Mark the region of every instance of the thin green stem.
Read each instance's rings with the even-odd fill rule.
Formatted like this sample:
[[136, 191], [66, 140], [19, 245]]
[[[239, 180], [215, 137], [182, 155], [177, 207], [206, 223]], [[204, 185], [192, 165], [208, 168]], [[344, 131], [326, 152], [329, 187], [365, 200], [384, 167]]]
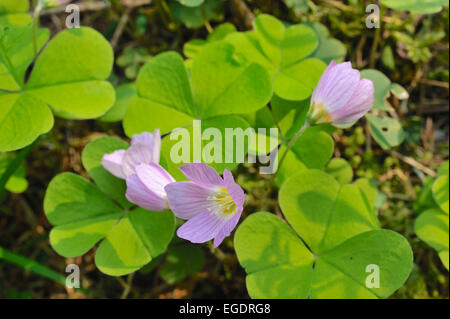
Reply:
[[272, 108], [272, 107], [267, 106], [269, 109], [274, 122], [275, 123], [282, 140], [283, 143], [285, 140], [284, 136], [283, 135], [282, 131], [276, 116]]
[[290, 150], [294, 145], [298, 139], [305, 131], [310, 125], [308, 121], [303, 125], [303, 126], [289, 142], [278, 164], [278, 169], [277, 171], [278, 173], [287, 155]]
[[379, 26], [375, 31], [374, 38], [372, 44], [371, 52], [370, 56], [369, 65], [370, 68], [374, 68], [375, 66], [375, 56], [377, 51], [379, 39], [380, 38], [382, 17], [384, 13], [384, 9], [381, 5], [380, 10]]
[[204, 2], [201, 4], [202, 8], [202, 14], [204, 22], [205, 28], [207, 29], [208, 33], [212, 33], [213, 31], [213, 29], [208, 20], [206, 16], [206, 11], [205, 2]]

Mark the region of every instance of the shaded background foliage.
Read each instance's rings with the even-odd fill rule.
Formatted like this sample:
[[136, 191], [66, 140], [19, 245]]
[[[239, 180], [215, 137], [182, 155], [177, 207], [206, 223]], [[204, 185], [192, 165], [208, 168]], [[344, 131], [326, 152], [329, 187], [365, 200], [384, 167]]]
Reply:
[[[414, 224], [419, 212], [416, 206], [427, 175], [433, 174], [448, 157], [449, 147], [448, 101], [449, 85], [449, 7], [428, 15], [382, 8], [382, 28], [368, 30], [365, 25], [365, 7], [371, 1], [246, 0], [206, 0], [206, 5], [187, 10], [174, 0], [115, 0], [111, 1], [82, 1], [81, 24], [99, 30], [112, 44], [116, 59], [113, 73], [109, 79], [115, 86], [135, 80], [139, 68], [151, 57], [161, 52], [173, 50], [183, 53], [184, 44], [193, 38], [205, 39], [210, 31], [222, 22], [229, 22], [241, 31], [251, 29], [252, 16], [265, 12], [290, 23], [319, 22], [328, 28], [330, 36], [342, 42], [346, 49], [346, 58], [358, 69], [372, 68], [382, 71], [391, 82], [401, 84], [409, 94], [409, 100], [401, 100], [393, 94], [388, 100], [404, 130], [404, 141], [398, 146], [386, 151], [372, 138], [368, 121], [363, 119], [350, 129], [338, 131], [332, 134], [336, 144], [333, 156], [348, 160], [356, 177], [374, 178], [383, 194], [379, 199], [379, 217], [383, 227], [397, 231], [405, 236], [413, 247], [415, 264], [409, 280], [391, 298], [448, 298], [449, 273], [441, 263], [435, 250], [419, 239], [415, 233]], [[54, 129], [40, 139], [28, 155], [26, 163], [16, 174], [18, 179], [26, 175], [12, 191], [27, 190], [21, 194], [7, 193], [0, 205], [0, 247], [38, 262], [55, 271], [50, 280], [11, 264], [0, 261], [0, 298], [82, 298], [86, 297], [183, 298], [248, 298], [245, 286], [245, 272], [238, 263], [231, 239], [227, 239], [219, 250], [207, 245], [197, 246], [188, 253], [179, 247], [184, 244], [176, 241], [168, 253], [156, 259], [135, 274], [117, 278], [105, 276], [94, 265], [94, 250], [80, 257], [66, 259], [57, 255], [49, 245], [48, 234], [51, 227], [44, 214], [42, 205], [45, 191], [50, 180], [60, 172], [72, 172], [88, 177], [81, 163], [81, 152], [88, 143], [99, 136], [113, 135], [125, 138], [121, 123], [94, 121], [73, 121], [56, 118]], [[238, 181], [249, 195], [243, 218], [256, 211], [271, 211], [282, 216], [277, 200], [278, 192], [269, 179], [258, 174], [258, 167], [245, 163], [238, 168]], [[76, 291], [64, 288], [57, 274], [63, 274], [66, 264], [79, 263], [82, 276], [82, 286], [89, 291]], [[42, 12], [41, 24], [55, 34], [63, 29], [66, 15], [63, 10], [56, 9]], [[189, 267], [177, 272], [180, 259], [190, 258]]]

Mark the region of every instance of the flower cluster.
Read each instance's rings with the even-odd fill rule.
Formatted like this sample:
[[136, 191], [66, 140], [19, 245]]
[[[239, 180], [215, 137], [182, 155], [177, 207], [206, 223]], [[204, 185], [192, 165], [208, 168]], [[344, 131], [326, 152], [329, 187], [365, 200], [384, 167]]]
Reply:
[[[156, 130], [152, 133], [146, 132], [133, 136], [130, 147], [126, 150], [120, 150], [104, 155], [102, 163], [105, 169], [117, 177], [126, 180], [127, 187], [126, 196], [129, 201], [139, 206], [152, 211], [159, 211], [172, 210], [176, 217], [187, 221], [177, 230], [177, 235], [194, 243], [201, 243], [214, 239], [214, 247], [219, 246], [225, 237], [229, 236], [239, 221], [245, 200], [242, 188], [235, 182], [231, 172], [225, 170], [222, 178], [213, 168], [203, 163], [185, 164], [179, 168], [189, 180], [177, 182], [159, 163], [160, 159], [161, 141], [160, 131]], [[360, 78], [360, 72], [352, 68], [350, 61], [338, 64], [333, 61], [324, 72], [312, 95], [310, 109], [308, 113], [308, 125], [321, 123], [348, 124], [354, 122], [366, 114], [372, 106], [374, 101], [374, 90], [373, 83], [369, 80]]]
[[188, 221], [178, 229], [177, 235], [194, 243], [201, 243], [214, 239], [214, 247], [219, 246], [225, 237], [229, 236], [239, 221], [244, 206], [244, 193], [241, 187], [235, 182], [231, 172], [225, 170], [223, 178], [211, 167], [203, 163], [195, 163], [183, 165], [179, 168], [190, 181], [176, 182], [174, 178], [159, 164], [160, 156], [161, 139], [159, 130], [155, 130], [153, 134], [146, 132], [133, 136], [130, 147], [126, 150], [118, 150], [110, 154], [105, 154], [102, 161], [104, 168], [117, 177], [126, 180], [127, 187], [126, 196], [129, 201], [139, 206], [152, 211], [164, 211], [170, 209], [179, 218]]

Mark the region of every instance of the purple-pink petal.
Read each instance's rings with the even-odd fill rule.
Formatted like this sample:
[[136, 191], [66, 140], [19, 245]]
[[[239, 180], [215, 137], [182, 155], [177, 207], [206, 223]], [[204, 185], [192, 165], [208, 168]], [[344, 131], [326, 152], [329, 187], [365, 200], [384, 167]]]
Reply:
[[[311, 97], [311, 106], [310, 115], [312, 119], [318, 123], [331, 121], [336, 124], [345, 124], [354, 122], [367, 113], [373, 105], [374, 95], [373, 85], [370, 80], [360, 79], [360, 72], [352, 67], [350, 62], [346, 62], [338, 64], [332, 61], [322, 75]], [[325, 115], [322, 111], [326, 111]]]
[[190, 241], [193, 243], [202, 243], [210, 240], [214, 238], [228, 221], [228, 219], [222, 218], [217, 215], [214, 211], [205, 211], [198, 214], [189, 220], [178, 229], [177, 234], [179, 237]]
[[334, 123], [341, 124], [349, 123], [353, 122], [357, 120], [366, 114], [371, 108], [374, 102], [374, 89], [373, 82], [367, 79], [361, 79], [358, 84], [355, 91], [350, 99], [347, 103], [346, 107], [331, 113], [330, 114]]
[[200, 186], [192, 182], [186, 181], [181, 182], [177, 182], [169, 184], [165, 187], [170, 207], [175, 216], [182, 219], [189, 219], [202, 212], [211, 208], [211, 202], [207, 199], [214, 195], [211, 189]]
[[136, 174], [128, 176], [126, 180], [127, 184], [127, 189], [126, 196], [129, 201], [143, 208], [154, 211], [163, 211], [169, 208], [167, 197], [164, 187], [168, 184], [174, 182], [174, 179], [158, 164], [150, 163], [152, 164], [141, 164], [135, 167]]
[[238, 210], [233, 217], [228, 221], [226, 223], [220, 230], [214, 239], [214, 247], [218, 247], [223, 241], [226, 237], [228, 237], [236, 226], [241, 216], [242, 212], [242, 207], [239, 212]]
[[202, 185], [206, 187], [219, 186], [223, 185], [223, 180], [217, 172], [211, 167], [204, 163], [192, 163], [183, 165], [179, 168], [187, 178], [196, 183]]
[[155, 129], [154, 133], [144, 132], [133, 136], [131, 141], [131, 145], [134, 145], [138, 143], [146, 145], [152, 152], [153, 156], [152, 157], [152, 162], [157, 163], [159, 163], [160, 159], [161, 143], [161, 138], [160, 131], [159, 129]]
[[150, 164], [153, 160], [153, 155], [152, 150], [145, 145], [146, 144], [137, 143], [130, 146], [126, 151], [123, 157], [122, 166], [122, 170], [125, 176], [127, 177], [135, 173], [135, 169], [138, 165], [143, 164]]
[[125, 152], [125, 150], [117, 150], [110, 154], [105, 154], [102, 159], [102, 166], [108, 171], [115, 176], [122, 179], [125, 179], [125, 175], [123, 174], [122, 167], [122, 163]]

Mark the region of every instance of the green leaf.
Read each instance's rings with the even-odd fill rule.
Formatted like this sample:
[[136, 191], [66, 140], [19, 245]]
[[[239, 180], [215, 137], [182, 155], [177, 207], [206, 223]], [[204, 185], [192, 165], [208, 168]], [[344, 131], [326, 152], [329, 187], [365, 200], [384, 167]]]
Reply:
[[392, 49], [389, 45], [386, 45], [383, 49], [381, 58], [384, 65], [385, 66], [392, 71], [395, 70], [395, 61]]
[[[25, 75], [28, 68], [34, 59], [35, 57], [33, 41], [33, 35], [32, 24], [24, 27], [15, 26], [2, 31], [0, 29], [0, 88], [6, 90], [17, 91], [23, 88]], [[48, 40], [49, 36], [49, 30], [38, 28], [36, 34], [36, 41], [37, 49], [40, 50]]]
[[183, 49], [183, 54], [187, 57], [192, 59], [197, 55], [199, 51], [203, 48], [209, 43], [222, 40], [229, 34], [236, 32], [236, 29], [234, 25], [230, 23], [223, 23], [214, 28], [213, 32], [209, 33], [206, 40], [198, 39], [194, 39], [189, 41], [184, 44]]
[[246, 281], [248, 293], [253, 298], [306, 298], [310, 290], [313, 270], [314, 257], [288, 225], [274, 215], [267, 213], [255, 213], [246, 218], [241, 224], [235, 233], [234, 242], [235, 249], [240, 263], [245, 269], [248, 275]]
[[190, 7], [195, 7], [201, 5], [206, 0], [176, 0], [181, 4]]
[[347, 49], [342, 42], [334, 38], [330, 37], [328, 29], [323, 24], [319, 23], [311, 23], [310, 25], [316, 32], [319, 39], [319, 44], [313, 56], [321, 60], [327, 64], [334, 60], [337, 64], [343, 61], [347, 53]]
[[[193, 61], [192, 70], [192, 86], [197, 108], [198, 116], [205, 118], [219, 115], [228, 114], [251, 113], [263, 107], [271, 98], [271, 83], [270, 78], [266, 71], [259, 65], [246, 61], [244, 57], [240, 55], [232, 45], [224, 42], [217, 42], [209, 45], [203, 49]], [[210, 85], [214, 82], [214, 86]]]
[[418, 213], [419, 213], [426, 210], [430, 208], [434, 208], [439, 209], [439, 207], [435, 200], [433, 196], [432, 189], [432, 188], [435, 181], [434, 177], [428, 176], [424, 181], [420, 192], [415, 202], [414, 203], [414, 210]]
[[378, 222], [373, 214], [372, 206], [368, 202], [366, 197], [357, 185], [340, 185], [333, 177], [319, 170], [304, 170], [290, 178], [283, 185], [279, 194], [280, 205], [283, 212], [289, 222], [296, 231], [307, 243], [311, 250], [318, 253], [327, 250], [351, 237], [360, 233], [378, 228]]
[[390, 8], [398, 10], [405, 10], [413, 12], [420, 13], [428, 14], [435, 13], [441, 11], [443, 6], [448, 5], [448, 1], [444, 0], [433, 0], [429, 1], [417, 0], [381, 0], [382, 4]]
[[32, 21], [31, 17], [28, 13], [29, 9], [29, 0], [0, 0], [0, 25], [13, 25], [26, 26]]
[[298, 14], [306, 13], [308, 10], [309, 9], [307, 0], [284, 0], [285, 3], [287, 7], [292, 9]]
[[339, 158], [333, 158], [327, 165], [324, 171], [333, 176], [342, 186], [351, 182], [353, 178], [353, 170], [351, 166], [345, 159]]
[[[192, 128], [193, 120], [201, 120], [203, 129], [212, 128], [220, 129], [221, 137], [225, 137], [225, 129], [248, 128], [248, 123], [243, 119], [230, 114], [250, 113], [262, 108], [270, 100], [272, 91], [270, 78], [267, 72], [259, 65], [248, 62], [235, 53], [234, 47], [228, 43], [219, 41], [207, 45], [194, 59], [191, 73], [192, 85], [182, 58], [177, 53], [171, 52], [161, 54], [151, 59], [140, 72], [137, 83], [138, 98], [130, 105], [125, 116], [123, 125], [126, 133], [130, 137], [135, 134], [160, 128], [162, 134], [169, 133], [175, 129], [184, 127], [190, 130], [189, 139], [193, 139]], [[165, 142], [170, 138], [166, 137], [163, 143], [163, 150], [167, 159], [171, 159], [170, 150], [175, 142]], [[236, 166], [238, 162], [220, 164], [216, 162], [211, 165], [221, 172], [226, 168], [230, 169]], [[178, 168], [182, 163], [173, 163], [169, 161], [168, 165], [170, 173], [177, 177], [180, 173]], [[233, 150], [231, 145], [221, 140], [214, 143], [221, 143], [223, 151], [221, 157]], [[201, 145], [210, 144], [206, 141], [200, 141]], [[158, 116], [146, 116], [149, 114], [158, 114]], [[193, 161], [192, 152], [188, 157]], [[212, 88], [211, 82], [216, 83]]]
[[443, 211], [448, 214], [449, 214], [449, 177], [448, 175], [444, 175], [437, 178], [432, 187], [432, 191], [433, 197], [441, 209]]
[[[235, 248], [240, 264], [245, 268], [248, 275], [246, 281], [248, 292], [252, 298], [366, 298], [387, 297], [403, 284], [411, 271], [412, 263], [412, 252], [407, 241], [401, 236], [391, 231], [385, 230], [373, 230], [361, 233], [344, 241], [321, 253], [313, 253], [306, 247], [298, 236], [288, 225], [272, 214], [266, 213], [256, 213], [249, 216], [239, 227], [235, 235]], [[365, 279], [371, 274], [366, 272], [367, 265], [378, 264], [380, 271], [380, 288], [367, 288]]]
[[99, 120], [103, 122], [117, 122], [122, 121], [124, 117], [129, 106], [134, 102], [137, 97], [136, 87], [135, 83], [128, 83], [120, 85], [116, 88], [116, 101], [112, 108], [107, 111]]
[[174, 215], [170, 212], [152, 212], [139, 208], [130, 212], [115, 225], [100, 244], [96, 254], [95, 261], [98, 268], [103, 272], [109, 275], [116, 276], [121, 276], [135, 271], [141, 268], [157, 256], [164, 252], [174, 233]]
[[[23, 86], [23, 80], [26, 70], [32, 61], [34, 56], [31, 41], [26, 42], [30, 35], [29, 27], [22, 29], [14, 27], [15, 31], [2, 42], [0, 57], [0, 72], [6, 68], [6, 77], [0, 78], [0, 85], [10, 85], [19, 92], [0, 93], [0, 151], [9, 151], [18, 149], [29, 145], [40, 135], [49, 131], [53, 125], [53, 117], [49, 105], [57, 115], [67, 118], [73, 119], [98, 117], [103, 114], [112, 106], [115, 96], [112, 86], [104, 80], [108, 77], [112, 67], [113, 55], [110, 45], [97, 31], [89, 28], [83, 28], [66, 30], [58, 34], [45, 48], [37, 59], [31, 72], [29, 81]], [[47, 37], [47, 31], [40, 31], [39, 45], [43, 45]]]
[[188, 276], [196, 273], [202, 269], [205, 261], [205, 256], [203, 252], [199, 247], [189, 245], [182, 245], [169, 248], [160, 272], [162, 278], [169, 284], [173, 284], [182, 280]]
[[369, 79], [373, 82], [375, 90], [374, 94], [375, 98], [373, 109], [384, 110], [388, 111], [391, 107], [387, 104], [386, 100], [389, 95], [390, 88], [391, 82], [383, 73], [377, 70], [371, 69], [368, 69], [361, 71], [361, 78]]
[[25, 92], [21, 94], [4, 94], [0, 93], [0, 151], [9, 151], [19, 149], [31, 144], [39, 135], [46, 133], [53, 127], [54, 120], [51, 111], [46, 104], [40, 100], [35, 98], [30, 94]]
[[[181, 165], [194, 162], [200, 159], [193, 156], [201, 157], [202, 162], [206, 163], [215, 169], [221, 175], [225, 169], [231, 170], [243, 161], [237, 159], [236, 154], [238, 150], [236, 139], [231, 142], [230, 137], [227, 137], [227, 130], [231, 133], [235, 132], [240, 132], [245, 133], [249, 126], [247, 122], [240, 117], [228, 115], [217, 117], [201, 121], [201, 126], [195, 127], [198, 133], [194, 137], [194, 128], [192, 124], [186, 127], [189, 136], [185, 137], [184, 135], [179, 136], [175, 134], [172, 136], [168, 136], [163, 139], [161, 152], [167, 163], [167, 170], [177, 181], [186, 179], [179, 169]], [[222, 138], [217, 138], [214, 136], [206, 136], [210, 127], [219, 133]], [[178, 161], [178, 156], [183, 156], [184, 149], [180, 149], [181, 145], [187, 145], [187, 150], [186, 161], [182, 158]], [[244, 157], [248, 148], [248, 136], [242, 145], [243, 151]], [[195, 145], [200, 146], [198, 153], [194, 150]], [[233, 159], [227, 162], [227, 156], [233, 155]], [[217, 155], [217, 160], [214, 159]]]
[[[44, 199], [44, 209], [49, 222], [54, 226], [50, 233], [50, 243], [57, 253], [66, 257], [74, 257], [84, 254], [101, 241], [96, 256], [96, 264], [102, 272], [115, 276], [123, 275], [137, 270], [149, 262], [155, 257], [164, 251], [173, 236], [174, 228], [174, 215], [170, 212], [151, 212], [138, 208], [131, 211], [124, 210], [115, 204], [100, 190], [94, 185], [82, 177], [69, 173], [64, 173], [55, 177], [50, 183]], [[85, 161], [90, 162], [91, 158]]]
[[111, 73], [113, 62], [113, 52], [111, 47], [101, 34], [90, 28], [83, 27], [76, 29], [68, 29], [58, 34], [47, 46], [37, 60], [26, 86], [27, 91], [34, 96], [48, 103], [59, 116], [71, 119], [83, 119], [94, 118], [104, 114], [114, 103], [115, 95], [112, 85], [105, 80]]
[[388, 117], [378, 116], [370, 114], [367, 114], [366, 117], [369, 123], [369, 127], [372, 135], [377, 142], [383, 149], [388, 149], [399, 145], [405, 140], [405, 135], [402, 127], [398, 120]]
[[[5, 189], [13, 193], [21, 193], [25, 191], [28, 187], [28, 182], [25, 176], [26, 176], [25, 168], [23, 164], [21, 164], [18, 169], [14, 172], [8, 180], [5, 186]], [[0, 179], [7, 169], [10, 163], [14, 161], [15, 157], [8, 153], [0, 154]]]
[[[168, 3], [172, 13], [174, 17], [181, 21], [186, 27], [194, 29], [202, 27], [204, 24], [205, 17], [207, 21], [213, 20], [218, 21], [222, 19], [223, 14], [222, 1], [218, 0], [209, 0], [205, 1], [203, 5], [191, 6], [187, 6], [180, 4], [180, 0], [169, 0]], [[197, 2], [200, 0], [192, 0], [192, 2]]]
[[405, 88], [404, 88], [400, 85], [396, 83], [391, 83], [390, 88], [390, 92], [399, 99], [401, 100], [405, 100], [409, 98], [409, 94], [406, 90]]
[[306, 25], [301, 24], [295, 25], [285, 28], [282, 22], [271, 16], [264, 14], [260, 14], [253, 22], [254, 28], [254, 32], [237, 33], [233, 33], [227, 36], [226, 40], [234, 45], [238, 53], [247, 58], [248, 60], [259, 64], [266, 68], [274, 80], [274, 91], [279, 97], [289, 100], [304, 100], [310, 96], [326, 66], [321, 60], [314, 58], [308, 58], [314, 51], [318, 44], [318, 40], [316, 32], [311, 28]]
[[449, 175], [449, 162], [448, 160], [446, 161], [439, 167], [438, 172], [438, 176]]
[[435, 249], [438, 253], [443, 263], [448, 270], [449, 268], [449, 219], [447, 215], [436, 209], [429, 209], [422, 213], [417, 219], [415, 223], [415, 231], [419, 238]]
[[[323, 169], [324, 167], [331, 158], [334, 150], [334, 142], [330, 135], [321, 130], [320, 127], [310, 127], [299, 137], [287, 155], [284, 162], [277, 173], [276, 182], [278, 186], [282, 185], [286, 178], [290, 177], [300, 171], [304, 170], [305, 168], [316, 169]], [[282, 147], [279, 152], [280, 157], [285, 151], [285, 147]]]
[[102, 159], [105, 154], [108, 154], [121, 149], [127, 149], [129, 145], [125, 142], [116, 138], [110, 137], [103, 137], [92, 141], [83, 149], [82, 156], [82, 163], [99, 188], [106, 194], [116, 201], [123, 207], [129, 208], [133, 205], [125, 198], [126, 186], [125, 181], [114, 176], [103, 168], [102, 163]]
[[87, 180], [77, 175], [70, 173], [64, 173], [55, 177], [50, 183], [47, 189], [44, 201], [44, 210], [49, 221], [54, 227], [50, 234], [50, 242], [53, 248], [60, 254], [66, 257], [73, 257], [81, 255], [85, 253], [89, 250], [110, 231], [119, 217], [123, 215], [121, 208], [111, 202], [107, 196]]

